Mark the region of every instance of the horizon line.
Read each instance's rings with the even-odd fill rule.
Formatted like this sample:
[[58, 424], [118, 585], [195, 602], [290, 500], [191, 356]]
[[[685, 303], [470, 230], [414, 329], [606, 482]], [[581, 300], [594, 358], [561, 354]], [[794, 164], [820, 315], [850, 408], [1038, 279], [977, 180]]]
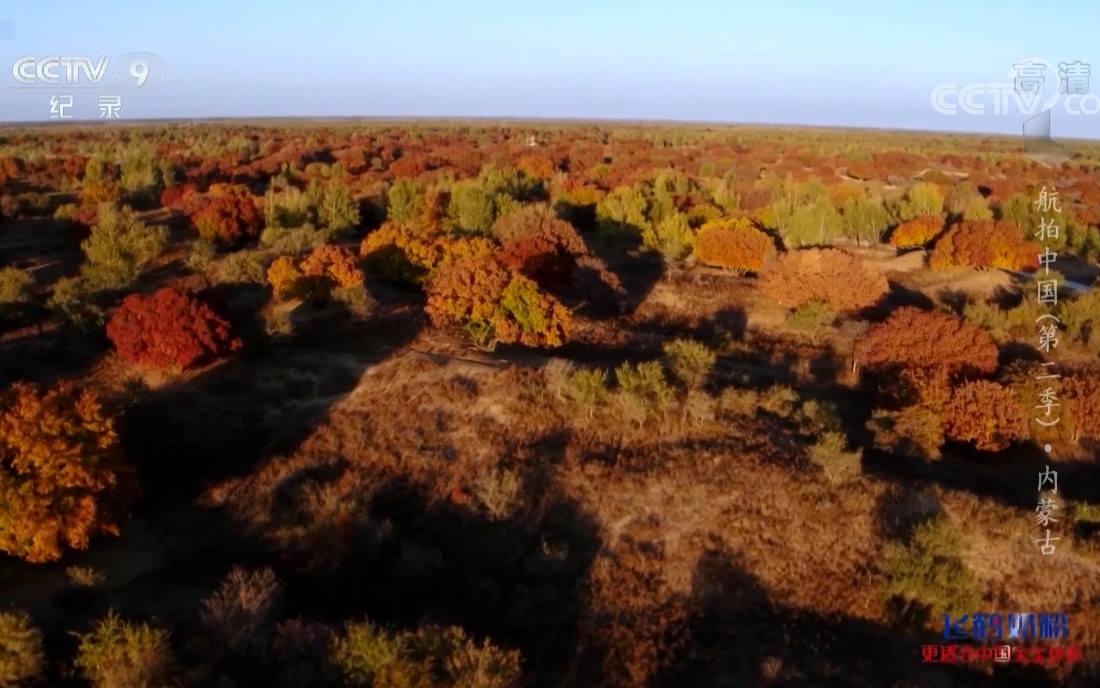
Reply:
[[[447, 116], [429, 115], [362, 116], [358, 115], [318, 116], [243, 115], [187, 118], [164, 117], [120, 120], [94, 119], [7, 121], [0, 120], [0, 128], [70, 127], [99, 126], [103, 127], [165, 124], [174, 125], [264, 122], [288, 122], [306, 124], [345, 123], [361, 122], [406, 124], [420, 122], [439, 123], [485, 123], [522, 125], [583, 124], [603, 125], [616, 124], [644, 127], [698, 127], [817, 130], [832, 132], [864, 132], [951, 136], [956, 137], [1023, 138], [1023, 134], [1010, 134], [995, 132], [975, 132], [914, 128], [869, 126], [747, 122], [683, 119], [555, 117], [528, 117], [480, 115]], [[1095, 144], [1100, 142], [1098, 137], [1080, 137], [1052, 139], [1057, 142]]]

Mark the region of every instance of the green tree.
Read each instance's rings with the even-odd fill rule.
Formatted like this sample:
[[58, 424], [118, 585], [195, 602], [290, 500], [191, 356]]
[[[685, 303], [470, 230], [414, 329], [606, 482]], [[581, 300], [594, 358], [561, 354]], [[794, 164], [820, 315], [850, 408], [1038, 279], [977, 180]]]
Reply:
[[344, 232], [358, 226], [361, 220], [359, 206], [352, 193], [350, 188], [338, 178], [333, 178], [323, 189], [318, 206], [318, 217], [331, 232]]
[[905, 222], [923, 215], [940, 215], [944, 209], [944, 199], [937, 185], [926, 182], [921, 182], [910, 188], [903, 199], [893, 206], [895, 219], [899, 222]]
[[881, 197], [874, 197], [867, 195], [861, 195], [854, 198], [850, 198], [845, 201], [841, 210], [842, 233], [858, 246], [862, 246], [866, 242], [872, 245], [880, 240], [890, 222], [889, 214]]
[[390, 220], [401, 223], [410, 224], [420, 219], [425, 214], [424, 189], [416, 180], [408, 178], [402, 178], [395, 181], [386, 193], [387, 205], [387, 216]]
[[614, 189], [598, 203], [596, 210], [597, 228], [600, 232], [609, 236], [620, 236], [639, 237], [648, 225], [646, 216], [647, 202], [643, 194], [634, 187], [621, 186]]
[[131, 209], [125, 206], [118, 207], [111, 204], [104, 204], [99, 207], [97, 222], [93, 227], [90, 236], [80, 245], [88, 261], [82, 272], [92, 287], [103, 289], [117, 289], [132, 284], [143, 268], [160, 256], [167, 246], [167, 230], [161, 226], [148, 226], [139, 221]]
[[496, 207], [493, 197], [478, 180], [465, 180], [456, 183], [452, 188], [447, 211], [449, 224], [453, 230], [471, 234], [489, 234], [496, 216]]

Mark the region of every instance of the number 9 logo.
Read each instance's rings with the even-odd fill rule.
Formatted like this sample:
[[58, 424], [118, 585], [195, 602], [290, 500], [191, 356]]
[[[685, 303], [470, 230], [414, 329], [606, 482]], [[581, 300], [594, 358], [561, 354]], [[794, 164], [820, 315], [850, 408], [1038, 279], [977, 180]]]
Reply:
[[141, 88], [146, 82], [149, 75], [149, 64], [142, 60], [134, 60], [130, 65], [129, 73], [136, 81], [136, 87]]

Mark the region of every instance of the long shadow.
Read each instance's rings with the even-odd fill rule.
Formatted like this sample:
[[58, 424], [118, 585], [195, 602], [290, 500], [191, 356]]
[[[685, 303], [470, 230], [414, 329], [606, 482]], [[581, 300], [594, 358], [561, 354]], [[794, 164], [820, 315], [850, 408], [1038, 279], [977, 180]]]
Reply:
[[633, 242], [626, 239], [619, 240], [582, 234], [590, 252], [606, 265], [607, 269], [617, 277], [621, 291], [621, 296], [616, 308], [599, 307], [590, 309], [586, 314], [595, 319], [604, 319], [622, 315], [631, 315], [646, 298], [665, 273], [666, 267], [664, 259], [658, 253], [642, 249]]
[[323, 316], [305, 319], [290, 336], [262, 344], [261, 326], [254, 317], [258, 290], [245, 285], [232, 294], [216, 289], [207, 298], [250, 316], [233, 318], [244, 340], [257, 342], [256, 346], [177, 385], [140, 394], [127, 411], [123, 427], [123, 442], [133, 456], [142, 458], [143, 481], [155, 496], [167, 492], [186, 495], [204, 484], [258, 468], [261, 461], [277, 453], [291, 451], [326, 418], [330, 405], [355, 388], [366, 369], [385, 361], [393, 351], [413, 341], [425, 323], [419, 313], [403, 304], [380, 305], [377, 314], [358, 324], [340, 303], [328, 303]]
[[[575, 646], [577, 629], [585, 610], [584, 588], [588, 570], [600, 544], [596, 521], [565, 494], [555, 475], [571, 439], [565, 430], [513, 447], [517, 454], [529, 454], [534, 460], [516, 469], [521, 477], [512, 512], [493, 515], [478, 502], [432, 497], [433, 488], [415, 477], [399, 473], [371, 476], [378, 480], [354, 507], [346, 506], [352, 525], [321, 533], [296, 549], [272, 548], [266, 552], [267, 561], [276, 566], [286, 588], [281, 616], [323, 622], [335, 628], [344, 622], [369, 620], [391, 629], [414, 629], [426, 623], [460, 626], [474, 638], [491, 638], [496, 645], [521, 651], [527, 686], [557, 686]], [[288, 477], [274, 489], [282, 496], [273, 503], [272, 519], [282, 521], [308, 498], [304, 485], [334, 484], [352, 471], [369, 472], [371, 466], [335, 455]], [[283, 667], [255, 661], [236, 662], [224, 657], [235, 679], [250, 685], [271, 684]], [[433, 450], [446, 457], [454, 448], [438, 447]]]
[[1014, 665], [999, 666], [990, 676], [976, 665], [922, 663], [921, 645], [938, 645], [944, 642], [933, 633], [910, 633], [863, 619], [837, 615], [822, 615], [807, 610], [788, 607], [771, 599], [762, 583], [744, 567], [738, 554], [718, 542], [697, 563], [682, 634], [690, 639], [671, 665], [651, 676], [645, 684], [653, 687], [693, 685], [702, 688], [725, 686], [799, 687], [804, 686], [918, 686], [947, 685], [994, 686], [1027, 685], [1031, 686], [1094, 685], [1096, 676], [1085, 667], [1066, 683], [1036, 666]]

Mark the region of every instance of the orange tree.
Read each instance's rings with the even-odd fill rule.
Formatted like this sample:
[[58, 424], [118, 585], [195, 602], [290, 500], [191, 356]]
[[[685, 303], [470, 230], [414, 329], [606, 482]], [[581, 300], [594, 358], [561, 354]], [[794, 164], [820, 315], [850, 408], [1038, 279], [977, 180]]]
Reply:
[[92, 535], [118, 533], [119, 522], [131, 505], [136, 486], [132, 470], [121, 454], [114, 418], [91, 391], [77, 391], [71, 384], [63, 383], [46, 391], [20, 383], [0, 394], [0, 550], [33, 563], [56, 561], [65, 547], [85, 550]]
[[360, 247], [361, 264], [371, 274], [396, 283], [410, 285], [422, 285], [429, 281], [434, 270], [448, 261], [464, 257], [491, 254], [497, 250], [496, 243], [485, 237], [468, 237], [454, 236], [439, 230], [425, 229], [419, 224], [388, 221], [365, 238]]
[[769, 254], [775, 250], [770, 239], [747, 218], [707, 221], [701, 226], [694, 249], [695, 254], [702, 263], [731, 270], [742, 274], [748, 272], [760, 272]]
[[891, 233], [889, 239], [889, 245], [900, 249], [923, 247], [937, 237], [942, 230], [944, 225], [943, 218], [937, 215], [922, 215], [897, 226]]
[[1013, 391], [995, 382], [984, 380], [965, 381], [953, 390], [949, 399], [944, 406], [942, 418], [944, 433], [947, 439], [972, 443], [977, 449], [985, 451], [1000, 451], [1006, 449], [1011, 443], [1025, 439], [1029, 436], [1028, 423], [1017, 403]]
[[281, 299], [296, 298], [317, 301], [327, 299], [334, 288], [341, 287], [353, 287], [364, 283], [365, 275], [358, 266], [356, 256], [348, 249], [331, 245], [326, 245], [318, 248], [299, 262], [291, 256], [283, 256], [275, 260], [267, 271], [267, 277], [276, 297]]
[[538, 285], [493, 255], [482, 255], [451, 261], [440, 267], [429, 284], [426, 311], [436, 325], [461, 325], [478, 345], [491, 349], [498, 343], [517, 343], [529, 346], [561, 346], [572, 330], [571, 312], [553, 297], [539, 290]]
[[106, 325], [107, 336], [114, 344], [120, 356], [129, 362], [157, 367], [185, 370], [204, 364], [240, 347], [241, 341], [231, 335], [229, 323], [216, 314], [207, 304], [191, 292], [166, 286], [150, 296], [133, 294], [124, 299], [119, 309]]
[[985, 268], [998, 268], [1018, 271], [1037, 268], [1041, 247], [1034, 242], [1026, 240], [1022, 232], [1016, 224], [1003, 220], [996, 221], [988, 220], [962, 221], [952, 226], [934, 245], [929, 258], [929, 267], [940, 269], [952, 266], [969, 266]]
[[851, 254], [841, 250], [826, 248], [810, 248], [784, 253], [770, 265], [761, 278], [760, 289], [765, 295], [786, 306], [795, 308], [812, 301], [824, 302], [831, 310], [841, 313], [859, 310], [875, 304], [889, 291], [889, 285], [882, 273]]

